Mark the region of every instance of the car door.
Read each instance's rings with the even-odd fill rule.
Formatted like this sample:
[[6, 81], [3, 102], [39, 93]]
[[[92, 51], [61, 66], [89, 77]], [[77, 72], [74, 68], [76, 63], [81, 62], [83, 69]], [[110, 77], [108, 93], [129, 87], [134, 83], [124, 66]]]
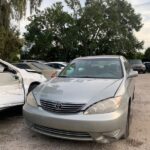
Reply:
[[8, 68], [6, 71], [1, 71], [0, 74], [0, 109], [6, 108], [12, 106], [19, 105], [24, 103], [24, 92], [21, 76], [20, 74], [14, 71], [14, 72], [9, 70]]

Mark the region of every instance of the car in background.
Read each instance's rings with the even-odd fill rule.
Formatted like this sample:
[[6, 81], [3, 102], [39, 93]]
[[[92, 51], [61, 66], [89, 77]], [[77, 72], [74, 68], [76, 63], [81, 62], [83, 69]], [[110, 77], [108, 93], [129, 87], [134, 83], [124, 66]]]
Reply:
[[57, 71], [53, 68], [46, 65], [40, 62], [34, 61], [30, 61], [32, 62], [25, 62], [15, 63], [14, 65], [19, 68], [24, 69], [31, 70], [35, 71], [34, 70], [38, 72], [43, 74], [47, 79], [51, 79], [53, 77], [57, 75]]
[[143, 62], [143, 64], [144, 64], [146, 68], [146, 72], [150, 72], [150, 62]]
[[45, 63], [45, 61], [43, 60], [22, 60], [19, 62], [36, 62], [41, 63]]
[[67, 63], [65, 62], [47, 62], [49, 63], [44, 63], [47, 65], [55, 69], [59, 72], [61, 72], [67, 65]]
[[16, 67], [11, 64], [0, 59], [0, 110], [2, 110], [13, 106], [22, 105], [24, 104], [27, 94], [33, 90], [36, 86], [45, 81], [46, 81], [46, 78], [41, 74], [35, 71], [34, 72], [25, 70], [24, 69], [20, 69]]
[[134, 93], [135, 87], [133, 77], [138, 75], [137, 71], [133, 71], [130, 66], [128, 62], [124, 57], [120, 56], [95, 56], [91, 57], [81, 57], [74, 60], [56, 77], [51, 80], [46, 82], [42, 84], [36, 88], [28, 95], [27, 100], [23, 108], [23, 113], [26, 121], [29, 127], [33, 130], [40, 133], [54, 137], [73, 140], [91, 141], [93, 140], [98, 142], [105, 143], [122, 138], [127, 138], [129, 134], [130, 116], [132, 101], [134, 97]]
[[146, 67], [145, 66], [140, 59], [130, 59], [129, 62], [134, 71], [138, 71], [140, 73], [145, 73], [146, 71]]

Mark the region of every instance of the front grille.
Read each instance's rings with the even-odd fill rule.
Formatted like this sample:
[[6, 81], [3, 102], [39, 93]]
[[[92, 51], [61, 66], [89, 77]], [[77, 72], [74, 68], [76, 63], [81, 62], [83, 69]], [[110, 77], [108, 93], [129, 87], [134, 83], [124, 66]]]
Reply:
[[41, 102], [41, 107], [45, 110], [50, 112], [61, 113], [76, 113], [80, 112], [82, 108], [85, 104], [78, 104], [64, 103], [55, 102], [43, 100], [39, 101]]
[[91, 137], [88, 133], [84, 132], [69, 131], [56, 129], [46, 127], [38, 125], [34, 125], [33, 127], [35, 127], [33, 128], [39, 131], [41, 131], [47, 134], [51, 134], [50, 135], [62, 137], [74, 138], [78, 139], [77, 138], [87, 139], [91, 139]]

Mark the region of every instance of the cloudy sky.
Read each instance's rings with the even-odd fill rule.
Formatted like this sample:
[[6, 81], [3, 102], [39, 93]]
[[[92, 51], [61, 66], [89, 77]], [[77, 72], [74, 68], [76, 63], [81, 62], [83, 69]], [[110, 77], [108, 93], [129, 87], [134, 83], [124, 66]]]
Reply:
[[140, 40], [144, 40], [144, 48], [150, 47], [150, 0], [129, 0], [127, 1], [131, 2], [137, 13], [140, 13], [142, 16], [143, 20], [142, 20], [144, 25], [143, 26], [141, 30], [139, 31], [141, 32], [136, 33], [137, 38]]
[[[144, 25], [143, 26], [141, 30], [139, 31], [141, 32], [135, 33], [137, 37], [139, 40], [143, 40], [144, 42], [144, 48], [150, 47], [150, 0], [127, 0], [133, 5], [134, 9], [135, 7], [136, 13], [140, 13], [142, 17], [143, 20], [142, 21]], [[51, 5], [51, 4], [59, 1], [64, 1], [62, 0], [43, 0], [42, 4], [40, 8], [42, 10], [47, 7]], [[25, 29], [25, 25], [27, 25], [29, 23], [25, 17], [20, 23], [20, 29], [22, 33], [26, 31]], [[83, 2], [84, 4], [84, 0], [80, 0], [82, 4]], [[29, 12], [27, 10], [27, 16], [29, 16]], [[67, 9], [66, 6], [65, 9]]]

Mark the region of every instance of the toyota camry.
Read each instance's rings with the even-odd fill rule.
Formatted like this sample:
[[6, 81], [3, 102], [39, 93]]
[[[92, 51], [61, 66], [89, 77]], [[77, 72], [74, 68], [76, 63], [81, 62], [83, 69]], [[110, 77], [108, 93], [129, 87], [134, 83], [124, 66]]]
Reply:
[[81, 57], [74, 60], [64, 68], [62, 72], [56, 77], [49, 81], [44, 82], [34, 89], [28, 96], [25, 104], [23, 108], [24, 116], [27, 123], [30, 128], [35, 131], [53, 137], [74, 140], [91, 141], [95, 141], [105, 143], [122, 138], [127, 138], [129, 134], [130, 116], [132, 101], [134, 98], [134, 93], [135, 87], [133, 77], [136, 77], [138, 73], [132, 70], [127, 60], [122, 56], [93, 56], [91, 57]]

